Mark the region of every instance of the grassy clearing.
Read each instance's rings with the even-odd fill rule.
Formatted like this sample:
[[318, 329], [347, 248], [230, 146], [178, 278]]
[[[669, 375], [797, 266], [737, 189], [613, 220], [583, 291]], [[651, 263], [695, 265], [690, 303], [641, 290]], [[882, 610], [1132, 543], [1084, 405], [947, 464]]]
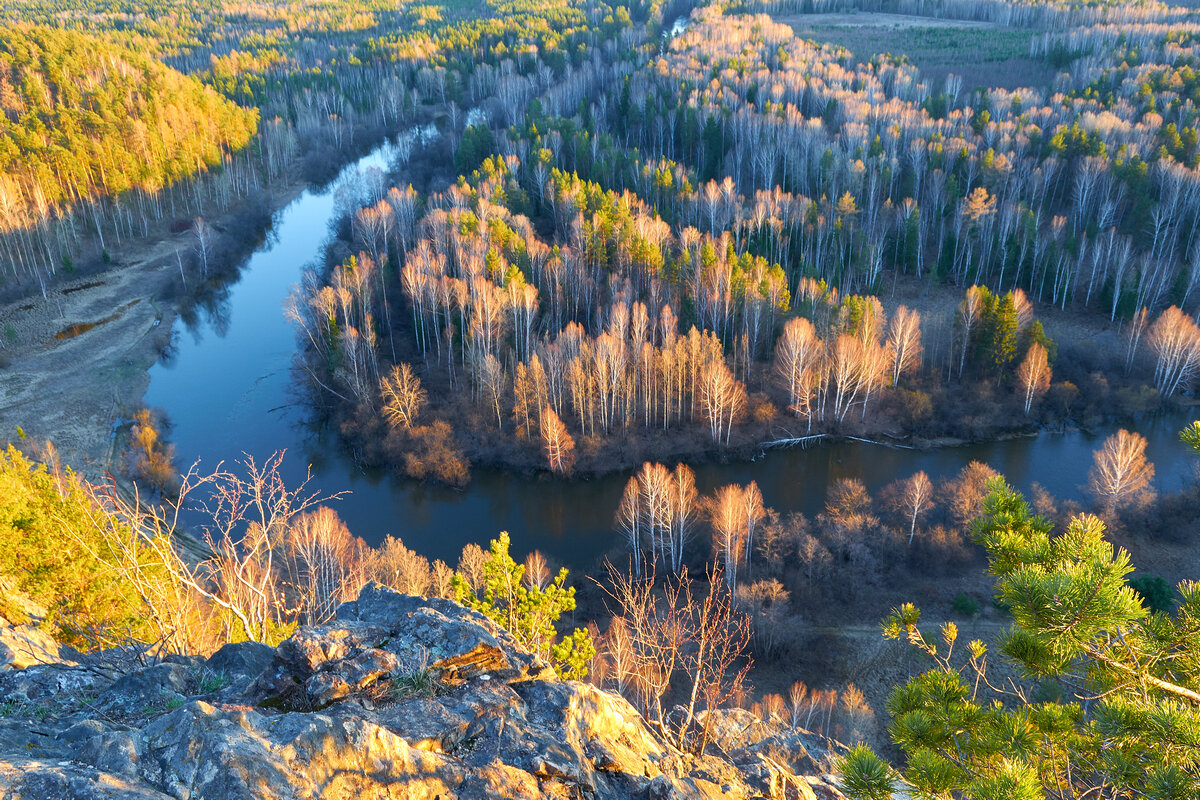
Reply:
[[926, 76], [939, 84], [950, 73], [962, 76], [964, 90], [993, 86], [1009, 88], [1026, 85], [1045, 85], [1053, 78], [1054, 72], [1047, 64], [1028, 58], [1033, 31], [1000, 27], [985, 24], [887, 14], [834, 14], [796, 15], [781, 19], [802, 37], [843, 46], [864, 62], [877, 55], [904, 56]]

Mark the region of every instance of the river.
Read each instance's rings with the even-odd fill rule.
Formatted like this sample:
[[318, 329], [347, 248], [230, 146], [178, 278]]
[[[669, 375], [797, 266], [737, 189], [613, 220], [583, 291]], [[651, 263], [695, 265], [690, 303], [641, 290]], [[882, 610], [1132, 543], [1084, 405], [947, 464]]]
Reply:
[[[265, 244], [249, 258], [216, 313], [201, 313], [189, 323], [177, 319], [175, 354], [152, 368], [146, 405], [165, 409], [172, 424], [171, 435], [180, 465], [198, 460], [209, 468], [247, 453], [259, 459], [286, 449], [285, 476], [293, 486], [312, 471], [312, 486], [327, 493], [350, 492], [334, 506], [352, 531], [373, 545], [390, 533], [424, 555], [454, 563], [464, 543], [484, 543], [502, 529], [511, 532], [515, 551], [540, 550], [569, 567], [590, 567], [617, 543], [611, 522], [628, 473], [588, 481], [520, 476], [493, 470], [476, 470], [466, 491], [421, 485], [381, 471], [362, 471], [349, 457], [332, 432], [315, 423], [294, 385], [290, 366], [297, 346], [292, 325], [284, 318], [283, 304], [304, 267], [318, 257], [326, 238], [339, 187], [353, 182], [354, 174], [389, 168], [395, 150], [386, 144], [348, 167], [327, 187], [308, 190], [279, 212]], [[1094, 435], [1072, 432], [928, 451], [909, 451], [850, 441], [770, 453], [754, 463], [697, 465], [697, 486], [705, 493], [724, 483], [758, 481], [766, 504], [781, 512], [797, 510], [813, 515], [822, 507], [827, 486], [838, 478], [857, 477], [873, 492], [895, 479], [924, 469], [933, 479], [953, 474], [973, 459], [988, 463], [1024, 491], [1037, 481], [1058, 498], [1081, 498], [1093, 453], [1109, 430]], [[1139, 422], [1137, 430], [1147, 437], [1160, 491], [1178, 489], [1192, 474], [1192, 458], [1176, 437], [1187, 418], [1175, 416]]]

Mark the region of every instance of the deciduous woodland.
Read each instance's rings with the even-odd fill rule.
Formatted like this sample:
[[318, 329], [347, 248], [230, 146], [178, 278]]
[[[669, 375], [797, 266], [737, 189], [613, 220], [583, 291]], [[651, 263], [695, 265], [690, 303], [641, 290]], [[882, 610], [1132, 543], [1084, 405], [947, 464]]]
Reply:
[[[601, 50], [561, 79], [532, 51], [497, 91], [498, 104], [480, 102], [451, 134], [457, 181], [431, 180], [422, 165], [444, 153], [416, 148], [390, 181], [373, 178], [353, 192], [325, 268], [314, 273], [289, 305], [306, 350], [301, 365], [363, 461], [394, 464], [414, 476], [461, 482], [469, 460], [568, 471], [558, 452], [570, 437], [575, 471], [602, 471], [662, 455], [714, 456], [830, 433], [969, 439], [1043, 424], [1145, 410], [1190, 390], [1196, 364], [1197, 196], [1187, 22], [1166, 7], [1029, 7], [987, 3], [952, 8], [949, 17], [1007, 19], [992, 7], [1042, 9], [1014, 23], [1039, 29], [1032, 53], [1061, 69], [1053, 87], [963, 91], [955, 77], [933, 86], [899, 56], [860, 61], [844, 49], [803, 40], [768, 15], [712, 5], [693, 11], [682, 34], [658, 42], [652, 25], [627, 29], [628, 51]], [[1123, 355], [1095, 351], [1086, 340], [1053, 341], [1039, 316], [1069, 312], [1106, 320], [1121, 331]], [[387, 376], [402, 364], [434, 399], [395, 413]]]
[[[395, 162], [337, 184], [330, 236], [281, 311], [295, 327], [297, 393], [362, 466], [383, 466], [412, 480], [466, 487], [477, 463], [546, 483], [624, 469], [607, 562], [574, 579], [549, 553], [523, 553], [519, 535], [480, 529], [454, 564], [423, 558], [396, 535], [368, 545], [337, 516], [338, 495], [284, 482], [284, 454], [183, 471], [174, 463], [167, 413], [127, 408], [118, 475], [85, 477], [60, 464], [53, 447], [24, 441], [0, 455], [0, 616], [111, 660], [113, 670], [245, 640], [277, 644], [302, 624], [323, 624], [370, 582], [455, 601], [484, 614], [559, 673], [622, 693], [675, 750], [702, 756], [711, 743], [706, 711], [725, 705], [853, 744], [835, 765], [849, 797], [884, 800], [906, 785], [919, 797], [1183, 800], [1200, 794], [1200, 598], [1194, 578], [1200, 497], [1192, 463], [1157, 484], [1145, 436], [1154, 413], [1190, 406], [1200, 377], [1200, 12], [1153, 2], [1002, 0], [736, 0], [708, 3], [483, 0], [450, 4], [333, 0], [327, 3], [0, 2], [0, 292], [41, 296], [48, 315], [55, 283], [171, 232], [188, 240], [176, 258], [181, 292], [223, 285], [237, 251], [224, 240], [236, 226], [260, 230], [279, 190], [327, 179], [352, 157], [387, 139]], [[849, 436], [880, 446], [920, 447], [1079, 427], [1111, 429], [1077, 479], [1085, 500], [1056, 497], [1034, 483], [1026, 500], [991, 466], [974, 460], [955, 474], [900, 474], [880, 489], [833, 469], [818, 512], [781, 514], [752, 480], [698, 486], [696, 465]], [[1010, 34], [1051, 79], [1016, 89], [927, 76], [905, 53], [861, 53], [796, 34], [807, 15], [891, 15]], [[37, 716], [34, 704], [0, 698], [0, 715]], [[1200, 455], [1200, 421], [1171, 444]]]

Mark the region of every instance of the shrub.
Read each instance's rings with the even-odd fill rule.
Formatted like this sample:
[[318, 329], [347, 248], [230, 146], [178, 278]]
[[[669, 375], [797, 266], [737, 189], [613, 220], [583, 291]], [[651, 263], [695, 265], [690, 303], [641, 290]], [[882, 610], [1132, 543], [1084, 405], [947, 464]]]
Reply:
[[12, 587], [49, 611], [45, 624], [51, 634], [70, 645], [85, 648], [95, 643], [95, 633], [115, 629], [135, 636], [147, 628], [141, 617], [141, 603], [133, 586], [114, 580], [98, 556], [105, 552], [105, 544], [92, 518], [105, 512], [91, 506], [71, 472], [52, 472], [43, 464], [35, 464], [12, 446], [0, 453], [0, 534], [0, 575], [10, 580]]
[[976, 617], [979, 613], [979, 606], [978, 601], [961, 592], [957, 594], [952, 603], [952, 607], [955, 612], [961, 615], [969, 617]]
[[557, 672], [564, 678], [583, 679], [587, 674], [587, 664], [595, 654], [595, 648], [587, 631], [579, 628], [557, 642], [555, 625], [563, 613], [576, 609], [575, 589], [564, 587], [568, 572], [564, 567], [544, 588], [524, 582], [525, 567], [515, 562], [509, 554], [510, 539], [506, 531], [496, 540], [492, 540], [488, 557], [482, 567], [483, 576], [482, 597], [459, 575], [454, 576], [452, 584], [458, 602], [482, 613], [494, 622], [509, 631], [520, 643], [536, 653], [551, 657]]
[[178, 486], [177, 473], [173, 463], [174, 457], [173, 447], [163, 440], [163, 431], [166, 427], [162, 414], [144, 408], [135, 410], [129, 436], [130, 472], [135, 479], [165, 494], [173, 492]]

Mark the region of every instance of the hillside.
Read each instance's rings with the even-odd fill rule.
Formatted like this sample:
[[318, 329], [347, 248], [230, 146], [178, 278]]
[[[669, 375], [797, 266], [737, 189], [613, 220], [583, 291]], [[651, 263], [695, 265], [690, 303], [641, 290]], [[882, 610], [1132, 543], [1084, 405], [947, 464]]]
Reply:
[[0, 798], [195, 798], [207, 800], [281, 800], [295, 798], [597, 798], [841, 798], [825, 777], [828, 742], [762, 722], [743, 711], [715, 712], [710, 723], [711, 739], [727, 757], [695, 756], [678, 751], [656, 734], [625, 699], [583, 683], [559, 680], [548, 664], [522, 650], [512, 637], [482, 616], [449, 601], [402, 595], [375, 584], [364, 589], [357, 600], [341, 605], [334, 623], [301, 629], [275, 649], [255, 643], [228, 644], [209, 659], [172, 657], [163, 662], [123, 672], [113, 658], [84, 657], [84, 663], [56, 662], [0, 674]]
[[187, 77], [146, 56], [83, 33], [26, 25], [13, 25], [0, 30], [0, 232], [33, 227], [55, 213], [99, 197], [117, 198], [134, 187], [150, 194], [178, 180], [221, 163], [225, 152], [245, 147], [255, 132], [258, 113], [240, 108], [191, 77]]

